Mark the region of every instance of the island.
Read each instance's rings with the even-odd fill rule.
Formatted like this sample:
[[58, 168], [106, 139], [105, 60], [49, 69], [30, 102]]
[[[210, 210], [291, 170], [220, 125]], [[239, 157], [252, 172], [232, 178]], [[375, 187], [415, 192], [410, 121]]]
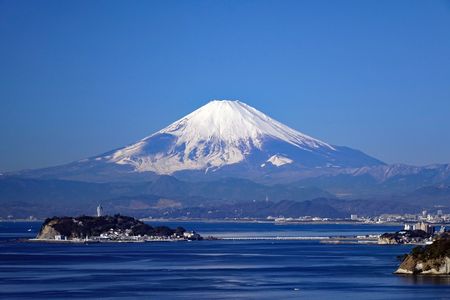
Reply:
[[143, 222], [132, 217], [119, 215], [111, 216], [101, 216], [55, 217], [46, 219], [34, 241], [46, 241], [77, 242], [138, 242], [161, 241], [183, 241], [200, 240], [203, 238], [194, 231], [188, 231], [181, 227], [173, 229], [166, 226], [161, 226], [153, 227]]
[[394, 244], [420, 244], [432, 241], [433, 235], [422, 230], [402, 230], [394, 233], [385, 233], [379, 236], [378, 240], [378, 244], [384, 245], [385, 244], [391, 245]]
[[446, 231], [445, 226], [441, 226], [441, 228], [437, 232], [434, 225], [424, 222], [420, 222], [412, 225], [410, 224], [405, 224], [403, 230], [398, 231], [394, 233], [385, 233], [381, 235], [378, 239], [378, 244], [430, 244], [439, 236]]
[[402, 262], [395, 273], [397, 274], [420, 275], [450, 275], [450, 233], [446, 232], [436, 238], [432, 244], [425, 246], [418, 246], [412, 249], [411, 253], [406, 255], [402, 258]]

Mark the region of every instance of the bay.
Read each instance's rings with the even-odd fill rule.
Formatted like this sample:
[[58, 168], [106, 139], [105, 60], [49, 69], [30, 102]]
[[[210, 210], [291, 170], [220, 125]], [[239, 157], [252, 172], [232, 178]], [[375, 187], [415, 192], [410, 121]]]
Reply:
[[[324, 244], [314, 240], [229, 240], [186, 242], [176, 242], [81, 244], [57, 244], [21, 242], [17, 239], [35, 237], [41, 224], [34, 222], [1, 222], [0, 227], [0, 298], [5, 299], [231, 299], [450, 299], [450, 277], [410, 277], [391, 274], [398, 265], [397, 256], [410, 251], [412, 246], [386, 245]], [[198, 222], [151, 222], [152, 225], [182, 226], [190, 230], [195, 230], [205, 236], [210, 235], [222, 237], [272, 237], [283, 236], [308, 237], [374, 234], [399, 230], [398, 226], [334, 224], [303, 224], [277, 225], [269, 223]]]

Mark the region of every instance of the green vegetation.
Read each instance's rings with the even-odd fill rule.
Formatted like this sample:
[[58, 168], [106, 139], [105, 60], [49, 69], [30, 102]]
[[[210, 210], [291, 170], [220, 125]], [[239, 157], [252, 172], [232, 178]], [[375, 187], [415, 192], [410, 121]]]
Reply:
[[95, 217], [91, 216], [69, 217], [55, 217], [46, 219], [42, 226], [41, 232], [45, 226], [50, 226], [62, 235], [72, 238], [82, 238], [92, 236], [98, 236], [111, 230], [116, 231], [124, 231], [128, 230], [129, 235], [136, 236], [140, 235], [155, 236], [171, 236], [175, 234], [178, 236], [183, 236], [183, 234], [186, 230], [181, 227], [174, 229], [172, 229], [166, 226], [153, 227], [143, 222], [128, 216], [117, 215], [113, 216], [107, 216]]
[[415, 259], [422, 260], [426, 260], [439, 259], [445, 257], [450, 257], [450, 234], [447, 233], [443, 235], [438, 239], [434, 241], [431, 245], [423, 246], [418, 246], [412, 249], [411, 254]]

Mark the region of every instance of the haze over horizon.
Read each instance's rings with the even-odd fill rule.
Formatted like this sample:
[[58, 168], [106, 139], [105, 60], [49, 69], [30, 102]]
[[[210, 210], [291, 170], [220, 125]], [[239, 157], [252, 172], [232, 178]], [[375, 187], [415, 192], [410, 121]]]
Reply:
[[225, 1], [185, 3], [181, 2], [136, 2], [130, 3], [106, 2], [11, 1], [0, 1], [0, 38], [3, 42], [0, 51], [0, 172], [57, 165], [88, 157], [132, 143], [161, 129], [214, 99], [237, 99], [250, 105], [292, 128], [327, 142], [359, 149], [387, 163], [403, 163], [417, 165], [437, 163], [450, 163], [449, 119], [450, 105], [450, 5], [448, 1], [381, 1], [308, 2], [286, 1], [279, 3], [268, 1], [229, 2]]

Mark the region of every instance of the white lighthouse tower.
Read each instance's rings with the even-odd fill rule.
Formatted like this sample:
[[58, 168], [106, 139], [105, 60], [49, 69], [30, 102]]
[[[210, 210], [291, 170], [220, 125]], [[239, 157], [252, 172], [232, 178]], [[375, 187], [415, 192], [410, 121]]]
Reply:
[[97, 208], [97, 217], [101, 217], [103, 214], [103, 209], [101, 205], [98, 205]]

